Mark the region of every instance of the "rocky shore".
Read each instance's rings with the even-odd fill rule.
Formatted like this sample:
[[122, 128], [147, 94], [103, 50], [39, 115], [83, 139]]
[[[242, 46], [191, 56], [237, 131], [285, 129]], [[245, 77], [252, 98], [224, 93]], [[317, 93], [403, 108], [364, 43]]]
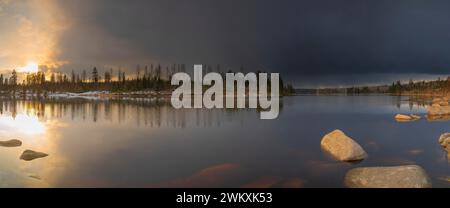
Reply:
[[431, 105], [427, 107], [428, 117], [429, 119], [433, 120], [437, 120], [444, 119], [450, 117], [450, 105], [449, 100], [450, 102], [450, 97], [444, 96], [446, 97], [441, 97], [435, 98], [431, 101]]
[[[404, 165], [402, 166], [391, 166], [361, 167], [350, 169], [346, 174], [344, 178], [344, 183], [346, 187], [353, 188], [431, 188], [432, 184], [430, 179], [425, 170], [421, 167], [417, 165]], [[368, 155], [364, 149], [354, 140], [348, 136], [341, 130], [337, 129], [325, 135], [321, 141], [321, 147], [326, 153], [331, 155], [335, 159], [339, 161], [346, 162], [360, 161], [366, 159]], [[445, 133], [439, 139], [439, 143], [448, 151], [450, 151], [450, 133]], [[413, 117], [409, 116], [407, 117], [399, 117], [403, 119], [416, 119]]]

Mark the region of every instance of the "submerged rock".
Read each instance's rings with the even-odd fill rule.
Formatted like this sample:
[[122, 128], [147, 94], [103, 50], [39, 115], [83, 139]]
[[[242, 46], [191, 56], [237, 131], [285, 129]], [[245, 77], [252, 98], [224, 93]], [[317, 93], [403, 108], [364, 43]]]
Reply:
[[340, 161], [357, 161], [365, 159], [367, 156], [367, 154], [360, 145], [340, 130], [334, 130], [334, 131], [324, 136], [321, 141], [321, 145], [322, 149], [329, 153], [336, 159]]
[[345, 186], [352, 188], [431, 188], [432, 186], [431, 182], [425, 171], [419, 166], [415, 165], [407, 165], [403, 166], [381, 167], [375, 167], [355, 168], [347, 172], [345, 179]]
[[439, 143], [445, 148], [446, 148], [446, 150], [450, 152], [450, 133], [445, 133], [441, 135], [439, 139]]
[[21, 141], [16, 139], [11, 139], [13, 140], [4, 141], [0, 141], [0, 146], [5, 147], [18, 147], [22, 145], [22, 142]]
[[396, 120], [400, 122], [413, 121], [419, 120], [421, 117], [417, 115], [412, 114], [410, 115], [397, 114], [395, 117]]
[[30, 161], [35, 159], [42, 158], [48, 156], [48, 154], [40, 152], [38, 152], [30, 150], [25, 150], [20, 157], [21, 160]]

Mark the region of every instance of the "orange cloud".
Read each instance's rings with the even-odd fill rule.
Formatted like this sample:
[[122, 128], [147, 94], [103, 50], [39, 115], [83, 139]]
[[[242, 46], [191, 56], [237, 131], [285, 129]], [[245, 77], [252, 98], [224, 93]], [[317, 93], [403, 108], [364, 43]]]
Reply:
[[68, 20], [64, 17], [64, 13], [58, 7], [57, 1], [53, 0], [8, 1], [2, 0], [0, 3], [2, 17], [0, 21], [1, 26], [0, 31], [5, 36], [0, 43], [0, 70], [9, 72], [11, 70], [25, 65], [30, 62], [36, 62], [49, 68], [53, 68], [65, 63], [63, 60], [56, 60], [56, 57], [59, 52], [58, 45], [58, 38], [66, 28], [70, 25]]

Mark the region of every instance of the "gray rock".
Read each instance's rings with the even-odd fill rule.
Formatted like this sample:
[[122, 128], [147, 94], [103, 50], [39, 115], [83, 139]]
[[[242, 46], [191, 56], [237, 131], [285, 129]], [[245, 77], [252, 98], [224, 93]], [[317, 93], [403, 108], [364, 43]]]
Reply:
[[403, 166], [381, 167], [375, 167], [355, 168], [347, 172], [345, 179], [345, 186], [352, 188], [431, 188], [432, 186], [431, 182], [425, 171], [419, 166], [415, 165], [407, 165]]
[[365, 159], [367, 156], [367, 154], [359, 144], [352, 139], [346, 135], [340, 130], [334, 130], [334, 131], [324, 136], [321, 141], [321, 145], [322, 149], [326, 151], [336, 159], [340, 161], [357, 161]]
[[0, 141], [0, 146], [5, 147], [18, 147], [22, 145], [22, 142], [21, 141], [16, 139], [11, 139], [13, 140], [4, 141]]
[[25, 150], [20, 157], [21, 160], [30, 161], [35, 159], [42, 158], [48, 156], [48, 154], [40, 152], [38, 152], [30, 150]]

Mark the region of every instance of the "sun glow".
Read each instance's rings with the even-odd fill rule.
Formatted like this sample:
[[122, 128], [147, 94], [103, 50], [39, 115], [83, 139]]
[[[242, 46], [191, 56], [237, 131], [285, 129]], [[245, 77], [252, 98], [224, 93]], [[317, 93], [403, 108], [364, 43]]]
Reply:
[[39, 65], [35, 62], [31, 62], [29, 63], [25, 66], [21, 67], [18, 68], [18, 72], [27, 72], [34, 73], [38, 72], [39, 68]]
[[36, 135], [45, 133], [46, 129], [45, 125], [41, 122], [39, 121], [38, 117], [34, 116], [29, 116], [24, 114], [20, 114], [15, 117], [15, 118], [8, 116], [4, 116], [0, 117], [0, 129], [2, 129], [2, 131], [13, 132], [21, 133], [29, 135]]

